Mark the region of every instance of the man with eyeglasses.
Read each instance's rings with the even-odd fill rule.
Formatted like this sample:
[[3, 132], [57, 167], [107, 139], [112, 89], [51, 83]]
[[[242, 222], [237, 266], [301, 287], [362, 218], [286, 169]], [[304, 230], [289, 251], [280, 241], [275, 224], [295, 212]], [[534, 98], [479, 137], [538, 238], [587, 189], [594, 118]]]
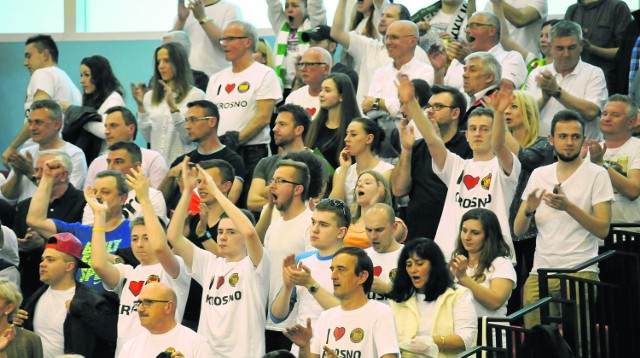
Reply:
[[[109, 147], [118, 142], [134, 142], [137, 136], [138, 124], [135, 116], [127, 107], [118, 106], [110, 108], [105, 112], [106, 116], [104, 121], [106, 146]], [[158, 188], [168, 171], [167, 163], [162, 155], [156, 151], [142, 147], [140, 147], [141, 153], [141, 159], [140, 168], [149, 179], [152, 188]], [[87, 171], [87, 177], [85, 181], [85, 188], [93, 185], [97, 173], [108, 169], [107, 153], [98, 157], [91, 162]]]
[[214, 103], [207, 100], [199, 100], [187, 104], [188, 109], [185, 118], [186, 124], [185, 128], [190, 139], [197, 144], [197, 148], [191, 152], [178, 157], [171, 165], [170, 170], [158, 188], [164, 194], [168, 209], [175, 208], [180, 195], [178, 185], [182, 161], [185, 156], [189, 157], [191, 162], [196, 164], [202, 161], [213, 159], [222, 159], [234, 166], [236, 176], [228, 198], [235, 203], [240, 198], [246, 173], [244, 162], [239, 155], [220, 142], [217, 131], [220, 123], [220, 112]]
[[[159, 356], [164, 357], [214, 357], [213, 353], [206, 338], [177, 322], [175, 316], [176, 308], [179, 304], [177, 295], [171, 287], [161, 283], [150, 283], [143, 287], [136, 301], [140, 323], [147, 331], [127, 341], [117, 358], [144, 357], [154, 358]], [[163, 353], [169, 354], [162, 356]]]
[[[432, 157], [426, 142], [421, 139], [416, 141], [413, 127], [407, 126], [407, 121], [414, 119], [409, 108], [409, 103], [403, 102], [402, 111], [406, 117], [400, 127], [400, 135], [402, 146], [402, 150], [398, 161], [392, 172], [390, 183], [394, 196], [409, 195], [410, 199], [406, 211], [406, 222], [408, 229], [408, 240], [419, 237], [434, 238], [443, 211], [447, 188], [434, 172], [432, 165]], [[459, 129], [459, 121], [466, 111], [467, 103], [464, 94], [452, 87], [440, 85], [434, 85], [431, 89], [432, 95], [428, 102], [426, 116], [436, 125], [446, 149], [455, 154], [465, 159], [471, 159], [473, 154], [464, 135]]]
[[[355, 68], [358, 73], [359, 81], [358, 87], [356, 92], [358, 102], [362, 103], [373, 81], [373, 74], [379, 68], [392, 63], [393, 59], [389, 55], [382, 39], [376, 38], [372, 38], [359, 34], [354, 31], [346, 32], [345, 17], [347, 0], [339, 0], [336, 10], [334, 14], [334, 19], [330, 34], [332, 38], [343, 46], [343, 49], [347, 51], [355, 60]], [[391, 4], [387, 5], [384, 9], [379, 23], [376, 24], [378, 32], [383, 36], [385, 35], [389, 26], [394, 22], [400, 20], [410, 20], [411, 16], [410, 12], [403, 4]], [[419, 47], [415, 47], [415, 56], [419, 61], [427, 63], [428, 58], [424, 50]]]
[[502, 29], [498, 18], [492, 13], [485, 11], [477, 11], [469, 19], [465, 30], [467, 42], [452, 41], [447, 47], [446, 54], [454, 59], [445, 74], [446, 55], [436, 52], [431, 55], [431, 62], [435, 70], [436, 83], [442, 83], [463, 90], [463, 75], [466, 58], [469, 54], [482, 51], [487, 52], [495, 57], [502, 67], [502, 84], [513, 89], [521, 88], [527, 76], [526, 65], [521, 55], [515, 51], [506, 51], [500, 43], [500, 36]]
[[[279, 263], [291, 254], [297, 255], [312, 249], [309, 239], [309, 229], [313, 212], [305, 206], [308, 196], [308, 191], [310, 179], [309, 168], [303, 163], [290, 160], [281, 160], [274, 174], [269, 185], [271, 199], [269, 204], [270, 210], [263, 211], [258, 227], [265, 222], [269, 222], [271, 218], [270, 211], [275, 207], [282, 216], [269, 225], [263, 240], [265, 248], [273, 262], [278, 264], [272, 266], [270, 274], [269, 307], [282, 287], [282, 267]], [[291, 342], [281, 333], [285, 328], [294, 324], [298, 307], [294, 307], [294, 314], [288, 319], [276, 324], [268, 317], [265, 336], [267, 345], [267, 352], [280, 349], [291, 350]]]
[[[307, 319], [313, 326], [323, 310], [340, 305], [338, 299], [333, 296], [333, 286], [330, 269], [331, 261], [336, 253], [342, 246], [342, 241], [351, 222], [351, 214], [349, 209], [343, 201], [336, 199], [324, 199], [317, 204], [311, 219], [311, 225], [309, 231], [310, 243], [314, 250], [298, 254], [290, 253], [282, 262], [282, 286], [270, 306], [270, 321], [276, 323], [284, 322], [293, 312], [296, 322], [304, 327], [308, 326]], [[297, 351], [298, 346], [293, 346], [293, 351]], [[281, 263], [274, 261], [274, 266]], [[297, 306], [297, 315], [294, 314]]]
[[306, 85], [293, 91], [286, 97], [285, 104], [296, 104], [306, 109], [313, 119], [320, 111], [319, 95], [321, 91], [321, 87], [324, 77], [330, 73], [332, 62], [332, 57], [330, 53], [324, 49], [317, 47], [311, 47], [302, 54], [301, 61], [296, 64], [301, 73], [301, 80]]
[[[270, 155], [269, 144], [271, 139], [269, 129], [270, 120], [276, 103], [282, 101], [282, 89], [274, 70], [255, 61], [253, 56], [258, 40], [257, 30], [252, 24], [241, 21], [232, 21], [225, 26], [223, 36], [220, 40], [227, 60], [231, 62], [232, 66], [211, 76], [207, 89], [205, 99], [215, 103], [220, 112], [218, 127], [218, 134], [222, 142], [238, 153], [242, 158], [247, 171], [245, 179], [250, 184], [254, 169], [260, 159]], [[249, 191], [246, 187], [245, 194]]]
[[412, 21], [400, 20], [389, 25], [385, 38], [385, 44], [389, 57], [393, 60], [391, 64], [378, 68], [373, 75], [368, 92], [361, 104], [363, 113], [380, 110], [388, 112], [392, 116], [398, 115], [400, 111], [400, 105], [395, 81], [389, 79], [396, 79], [398, 72], [406, 75], [411, 79], [421, 79], [431, 84], [434, 82], [434, 70], [430, 64], [419, 61], [415, 55], [418, 42], [418, 27]]

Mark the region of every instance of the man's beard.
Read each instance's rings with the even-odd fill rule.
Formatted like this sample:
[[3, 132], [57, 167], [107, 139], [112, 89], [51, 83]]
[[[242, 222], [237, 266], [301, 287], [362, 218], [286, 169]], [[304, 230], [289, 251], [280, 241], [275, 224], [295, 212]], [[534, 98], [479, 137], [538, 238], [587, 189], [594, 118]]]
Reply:
[[556, 151], [556, 155], [558, 158], [558, 160], [565, 162], [571, 162], [575, 160], [579, 157], [580, 153], [580, 152], [570, 156], [566, 156], [562, 154], [561, 154]]

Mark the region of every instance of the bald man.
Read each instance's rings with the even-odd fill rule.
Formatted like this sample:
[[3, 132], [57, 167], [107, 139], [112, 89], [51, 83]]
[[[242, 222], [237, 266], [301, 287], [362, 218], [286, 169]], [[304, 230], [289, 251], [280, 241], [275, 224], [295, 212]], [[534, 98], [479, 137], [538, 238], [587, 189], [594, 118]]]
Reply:
[[307, 109], [313, 120], [319, 112], [320, 108], [319, 95], [321, 91], [322, 82], [324, 77], [330, 73], [333, 62], [332, 56], [330, 52], [320, 47], [311, 47], [302, 54], [301, 61], [296, 64], [300, 72], [301, 79], [305, 86], [291, 92], [284, 102], [287, 104], [295, 104]]
[[154, 358], [165, 352], [171, 354], [166, 357], [212, 357], [213, 353], [206, 339], [190, 329], [176, 322], [175, 313], [178, 302], [177, 296], [173, 289], [163, 283], [149, 283], [143, 287], [136, 302], [141, 325], [148, 331], [131, 339], [125, 344], [118, 357], [123, 358], [127, 357]]
[[418, 42], [418, 27], [413, 22], [406, 20], [398, 20], [389, 25], [385, 37], [385, 44], [388, 55], [394, 61], [390, 64], [379, 68], [374, 72], [367, 96], [365, 96], [361, 104], [363, 113], [380, 110], [388, 112], [391, 116], [400, 115], [401, 105], [398, 99], [398, 93], [394, 79], [401, 73], [408, 76], [410, 80], [421, 79], [433, 85], [434, 79], [434, 70], [431, 65], [419, 60], [415, 55]]

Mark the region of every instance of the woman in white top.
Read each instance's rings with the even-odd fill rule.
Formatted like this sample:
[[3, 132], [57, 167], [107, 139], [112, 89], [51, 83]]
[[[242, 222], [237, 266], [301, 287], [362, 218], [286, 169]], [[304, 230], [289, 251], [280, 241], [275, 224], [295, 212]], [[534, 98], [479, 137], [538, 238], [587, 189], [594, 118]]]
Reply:
[[[353, 214], [357, 205], [354, 192], [358, 176], [365, 170], [373, 170], [383, 174], [388, 181], [390, 177], [393, 165], [380, 160], [376, 155], [380, 148], [385, 136], [385, 134], [376, 122], [368, 118], [354, 118], [348, 126], [346, 136], [344, 140], [345, 146], [341, 152], [339, 158], [340, 166], [336, 171], [333, 178], [333, 186], [329, 197], [346, 201]], [[356, 159], [354, 164], [352, 157]]]
[[152, 83], [153, 88], [150, 92], [144, 84], [131, 85], [132, 94], [137, 104], [139, 125], [144, 139], [151, 144], [151, 149], [160, 152], [168, 163], [172, 163], [180, 155], [190, 152], [193, 148], [185, 128], [186, 124], [184, 116], [187, 111], [187, 104], [193, 101], [204, 99], [204, 92], [194, 86], [193, 78], [186, 51], [182, 45], [175, 43], [166, 43], [156, 49], [154, 57], [155, 68]]
[[473, 347], [476, 341], [477, 319], [470, 292], [465, 288], [454, 284], [453, 279], [441, 250], [433, 240], [424, 238], [416, 238], [406, 242], [398, 260], [398, 268], [391, 293], [390, 306], [395, 316], [399, 343], [403, 357], [456, 357], [458, 353]]
[[476, 208], [470, 210], [463, 215], [460, 225], [460, 232], [450, 264], [451, 270], [457, 279], [459, 284], [467, 288], [473, 293], [474, 303], [478, 317], [486, 316], [495, 317], [506, 317], [507, 309], [507, 302], [516, 284], [516, 274], [511, 261], [509, 248], [501, 235], [501, 228], [497, 217], [492, 211], [482, 208]]

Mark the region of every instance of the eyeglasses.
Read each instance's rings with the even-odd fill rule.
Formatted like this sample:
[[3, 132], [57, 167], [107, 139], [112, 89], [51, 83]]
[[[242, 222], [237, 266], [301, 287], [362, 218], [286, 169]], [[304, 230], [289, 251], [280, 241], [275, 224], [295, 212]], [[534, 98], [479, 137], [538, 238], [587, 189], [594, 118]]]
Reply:
[[268, 184], [270, 185], [274, 183], [277, 185], [279, 185], [285, 183], [286, 183], [294, 185], [301, 185], [303, 184], [287, 180], [280, 178], [272, 178], [269, 182]]
[[306, 67], [319, 66], [323, 65], [327, 65], [327, 63], [321, 62], [300, 62], [296, 64], [296, 67], [301, 68]]
[[226, 42], [227, 42], [240, 39], [246, 39], [249, 37], [245, 36], [230, 36], [228, 37], [223, 37], [219, 39], [219, 42], [222, 44]]
[[211, 116], [207, 116], [205, 117], [189, 117], [185, 118], [185, 122], [193, 124], [199, 121], [204, 120], [208, 120], [215, 117]]
[[496, 25], [480, 23], [468, 23], [466, 27], [466, 28], [470, 29], [474, 29], [474, 30], [480, 27], [484, 26], [488, 27], [492, 27]]
[[341, 209], [344, 217], [347, 218], [347, 214], [346, 209], [347, 211], [346, 205], [343, 201], [335, 199], [325, 198], [320, 201], [322, 203], [327, 203], [331, 206], [336, 208]]
[[143, 306], [144, 308], [148, 308], [154, 303], [164, 303], [173, 302], [169, 300], [160, 300], [148, 299], [144, 299], [142, 300], [138, 300], [134, 301], [134, 305]]
[[445, 105], [438, 103], [431, 104], [427, 103], [426, 108], [427, 109], [433, 108], [435, 110], [433, 111], [438, 111], [444, 108], [455, 108], [457, 107]]

